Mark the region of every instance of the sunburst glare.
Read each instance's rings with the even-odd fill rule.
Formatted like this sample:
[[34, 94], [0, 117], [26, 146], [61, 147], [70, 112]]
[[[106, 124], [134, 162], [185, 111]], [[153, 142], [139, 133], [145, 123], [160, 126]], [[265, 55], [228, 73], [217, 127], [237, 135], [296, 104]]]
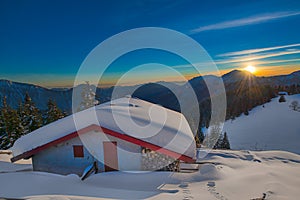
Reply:
[[257, 71], [255, 67], [251, 65], [249, 65], [243, 69], [253, 74]]

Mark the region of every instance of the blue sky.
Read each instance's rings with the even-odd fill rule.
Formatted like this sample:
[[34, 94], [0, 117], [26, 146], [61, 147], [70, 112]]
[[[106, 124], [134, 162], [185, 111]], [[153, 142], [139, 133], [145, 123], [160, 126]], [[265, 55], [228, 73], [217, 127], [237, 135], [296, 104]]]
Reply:
[[[50, 87], [71, 86], [77, 71], [85, 58], [91, 50], [101, 42], [113, 35], [129, 29], [141, 27], [161, 27], [173, 29], [188, 35], [200, 43], [207, 51], [214, 60], [222, 73], [252, 65], [257, 68], [257, 75], [266, 75], [285, 74], [300, 69], [300, 1], [281, 0], [239, 1], [218, 1], [164, 0], [142, 1], [74, 1], [3, 1], [0, 4], [0, 78], [32, 83]], [[119, 59], [111, 67], [107, 75], [107, 81], [116, 79], [135, 65], [150, 62], [157, 62], [173, 66], [182, 66], [186, 64], [183, 60], [163, 52], [147, 50], [142, 52], [136, 52]], [[180, 72], [189, 78], [198, 75], [188, 68], [183, 68]], [[164, 77], [153, 74], [152, 79], [157, 81], [157, 77], [167, 80], [177, 80], [169, 76]]]

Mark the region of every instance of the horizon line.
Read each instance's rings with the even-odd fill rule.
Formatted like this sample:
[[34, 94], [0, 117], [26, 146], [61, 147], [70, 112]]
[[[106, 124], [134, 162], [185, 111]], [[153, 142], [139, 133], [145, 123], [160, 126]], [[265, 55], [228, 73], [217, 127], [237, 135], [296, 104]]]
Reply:
[[[48, 89], [70, 89], [74, 87], [74, 85], [70, 85], [66, 84], [64, 87], [64, 85], [50, 86], [45, 85], [34, 82], [21, 81], [8, 79], [6, 78], [0, 78], [1, 81], [7, 81], [16, 83], [27, 84], [42, 87]], [[190, 77], [186, 80], [189, 81], [198, 77], [210, 76], [221, 77], [225, 75], [234, 71], [243, 71], [247, 72], [244, 69], [240, 68], [236, 69], [232, 69], [226, 70], [227, 69], [221, 70], [219, 70], [224, 72], [220, 74], [222, 75], [220, 76], [216, 75], [212, 73], [209, 73], [202, 75], [188, 76]], [[155, 83], [163, 82], [176, 83], [181, 83], [186, 81], [168, 81], [160, 80], [158, 81], [153, 81], [141, 83], [136, 83], [120, 85], [121, 86], [132, 86], [144, 84]], [[300, 71], [300, 69], [291, 72], [278, 74], [263, 75], [255, 74], [256, 73], [252, 74], [257, 77], [271, 77], [285, 75], [289, 75], [294, 73]], [[91, 85], [93, 85], [97, 87], [98, 88], [108, 88], [116, 86], [117, 85], [111, 84], [101, 84], [95, 84], [91, 83]], [[84, 81], [81, 83], [84, 84]]]

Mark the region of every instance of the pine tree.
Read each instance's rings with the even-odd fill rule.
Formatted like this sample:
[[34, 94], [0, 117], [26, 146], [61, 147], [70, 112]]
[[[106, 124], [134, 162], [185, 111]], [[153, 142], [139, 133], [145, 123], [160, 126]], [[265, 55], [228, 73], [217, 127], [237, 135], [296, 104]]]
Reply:
[[96, 95], [88, 81], [86, 81], [86, 85], [85, 83], [82, 89], [81, 95], [81, 99], [79, 107], [77, 110], [77, 111], [81, 111], [94, 106], [100, 103], [98, 102], [100, 101], [96, 100]]
[[65, 116], [62, 111], [58, 108], [55, 102], [50, 99], [49, 99], [47, 104], [48, 108], [46, 112], [45, 123], [46, 124], [52, 123], [53, 122], [64, 117], [65, 117]]
[[42, 122], [42, 117], [40, 112], [36, 106], [34, 104], [28, 93], [26, 93], [23, 105], [18, 109], [20, 113], [19, 114], [22, 121], [22, 124], [24, 128], [24, 134], [30, 133], [31, 132], [41, 127], [43, 123]]
[[213, 148], [214, 149], [222, 149], [222, 145], [221, 147], [222, 144], [223, 136], [222, 132], [219, 136], [219, 137]]
[[213, 148], [214, 149], [230, 149], [230, 145], [227, 133], [225, 132], [224, 134], [220, 134], [219, 138], [218, 139]]
[[221, 133], [221, 128], [219, 124], [215, 124], [211, 126], [210, 126], [208, 130], [208, 134], [207, 134], [203, 143], [203, 145], [209, 148], [214, 148], [218, 147], [218, 143]]
[[226, 131], [223, 136], [222, 140], [220, 144], [220, 148], [223, 149], [230, 149], [230, 145], [228, 137]]
[[22, 124], [18, 115], [17, 111], [8, 106], [6, 101], [6, 97], [4, 97], [2, 102], [1, 115], [0, 119], [1, 127], [1, 134], [3, 134], [1, 137], [0, 149], [6, 149], [10, 148], [19, 137], [21, 137], [24, 131]]
[[6, 134], [5, 127], [5, 123], [3, 114], [3, 110], [1, 107], [0, 112], [0, 137]]
[[7, 149], [12, 146], [11, 143], [11, 135], [12, 135], [10, 131], [10, 123], [9, 118], [10, 120], [9, 111], [10, 109], [7, 104], [6, 97], [7, 96], [4, 96], [2, 101], [1, 114], [1, 122], [2, 120], [1, 127], [1, 131], [2, 135], [1, 138], [0, 149]]
[[1, 108], [0, 113], [0, 149], [7, 149], [5, 148], [7, 145], [7, 135], [5, 129], [5, 123], [2, 110]]

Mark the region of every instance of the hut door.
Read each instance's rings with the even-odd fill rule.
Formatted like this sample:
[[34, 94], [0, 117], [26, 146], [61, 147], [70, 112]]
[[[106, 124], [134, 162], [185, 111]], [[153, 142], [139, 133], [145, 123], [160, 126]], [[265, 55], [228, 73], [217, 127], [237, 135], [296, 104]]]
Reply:
[[105, 171], [114, 171], [118, 170], [118, 164], [117, 147], [117, 142], [112, 142], [110, 141], [106, 142], [107, 141], [103, 142], [104, 157], [104, 161]]

